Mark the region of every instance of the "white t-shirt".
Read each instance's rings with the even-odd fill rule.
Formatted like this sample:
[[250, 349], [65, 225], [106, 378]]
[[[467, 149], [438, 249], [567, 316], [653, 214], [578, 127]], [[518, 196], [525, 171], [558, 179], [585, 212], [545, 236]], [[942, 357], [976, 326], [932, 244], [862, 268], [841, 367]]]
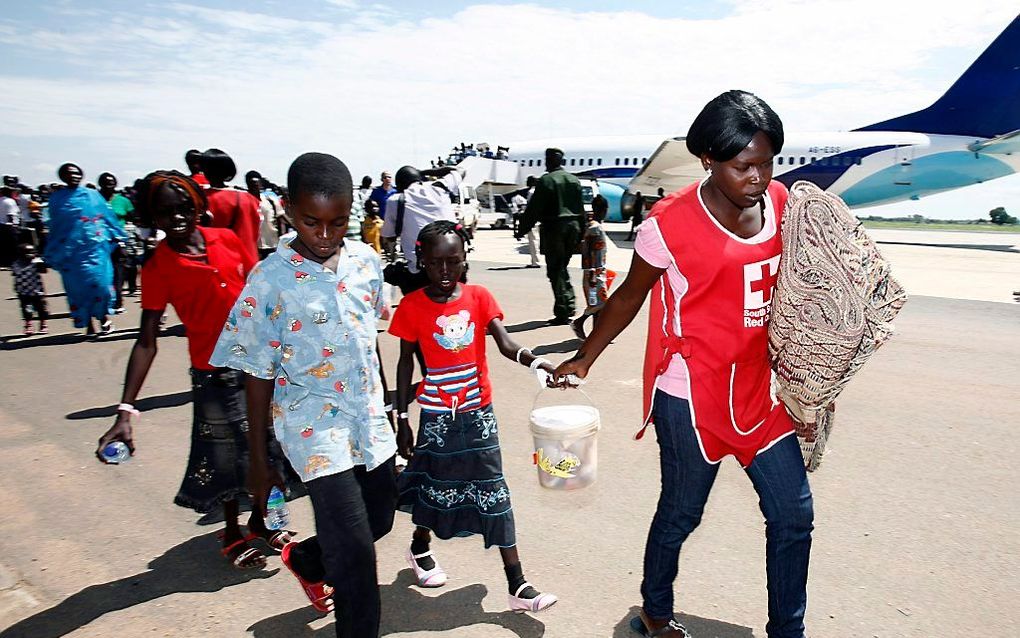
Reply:
[[20, 208], [17, 201], [10, 197], [5, 196], [0, 199], [0, 223], [7, 224], [16, 225], [20, 224], [21, 214]]
[[396, 237], [396, 228], [397, 210], [401, 200], [405, 201], [405, 207], [401, 234], [399, 238], [401, 248], [412, 273], [418, 272], [415, 254], [415, 243], [422, 228], [435, 221], [444, 220], [456, 222], [458, 218], [449, 194], [458, 192], [462, 177], [460, 173], [454, 170], [439, 180], [432, 182], [417, 182], [400, 193], [389, 198], [386, 203], [386, 210], [381, 235], [385, 237]]

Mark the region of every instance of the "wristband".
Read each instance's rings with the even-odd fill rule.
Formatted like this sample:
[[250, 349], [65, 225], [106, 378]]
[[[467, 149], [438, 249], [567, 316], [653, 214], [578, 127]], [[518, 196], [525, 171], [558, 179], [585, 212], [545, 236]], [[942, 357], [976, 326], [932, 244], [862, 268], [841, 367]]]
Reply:
[[385, 405], [384, 406], [384, 412], [390, 412], [395, 411], [395, 410], [392, 404], [387, 404]]
[[515, 357], [518, 364], [521, 364], [521, 354], [526, 351], [530, 354], [532, 354], [530, 350], [531, 349], [529, 349], [525, 347], [521, 347], [517, 352]]
[[398, 419], [402, 419], [406, 420], [410, 417], [409, 416], [407, 412], [403, 412], [398, 414]]
[[120, 403], [117, 408], [117, 412], [126, 412], [133, 416], [137, 416], [141, 413], [131, 404], [129, 403]]
[[541, 364], [545, 363], [551, 365], [551, 362], [546, 359], [542, 358], [535, 358], [530, 365], [529, 369], [533, 372], [537, 370]]

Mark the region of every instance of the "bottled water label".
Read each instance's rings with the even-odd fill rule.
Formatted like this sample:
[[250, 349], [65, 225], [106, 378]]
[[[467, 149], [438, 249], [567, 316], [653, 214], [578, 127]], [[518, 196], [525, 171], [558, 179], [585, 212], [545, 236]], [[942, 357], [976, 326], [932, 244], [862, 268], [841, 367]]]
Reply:
[[267, 501], [265, 522], [267, 529], [274, 530], [278, 530], [286, 528], [289, 523], [289, 512], [286, 503], [284, 494], [280, 491], [278, 487], [273, 486], [271, 490]]
[[119, 441], [115, 441], [105, 446], [102, 451], [102, 455], [105, 461], [110, 464], [119, 464], [130, 460], [130, 453], [126, 444]]

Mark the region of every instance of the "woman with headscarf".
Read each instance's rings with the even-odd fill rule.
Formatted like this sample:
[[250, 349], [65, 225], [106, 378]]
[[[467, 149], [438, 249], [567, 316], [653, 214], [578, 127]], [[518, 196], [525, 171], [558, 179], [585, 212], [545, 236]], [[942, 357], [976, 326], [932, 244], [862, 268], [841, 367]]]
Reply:
[[111, 312], [114, 298], [112, 252], [124, 238], [124, 233], [110, 206], [98, 191], [80, 186], [83, 176], [82, 169], [73, 163], [65, 163], [58, 170], [58, 176], [67, 185], [52, 194], [49, 201], [49, 230], [44, 257], [46, 263], [60, 272], [67, 297], [71, 316], [76, 328], [86, 328], [86, 334], [95, 334], [92, 318], [99, 319], [101, 335], [109, 333], [113, 327], [108, 317]]
[[645, 422], [653, 422], [660, 448], [661, 492], [645, 547], [641, 613], [630, 625], [640, 635], [667, 638], [687, 638], [689, 632], [674, 618], [674, 587], [681, 547], [700, 521], [721, 461], [732, 454], [754, 485], [765, 520], [769, 638], [803, 638], [807, 579], [813, 521], [812, 496], [792, 420], [780, 402], [772, 399], [768, 341], [769, 313], [782, 251], [781, 221], [788, 194], [784, 184], [772, 181], [773, 157], [783, 149], [783, 122], [763, 100], [744, 91], [728, 91], [711, 100], [694, 120], [685, 142], [707, 172], [706, 177], [661, 200], [638, 230], [632, 264], [625, 281], [608, 300], [593, 331], [574, 357], [559, 366], [556, 377], [574, 374], [583, 378], [608, 344], [631, 322], [652, 290], [645, 358]]

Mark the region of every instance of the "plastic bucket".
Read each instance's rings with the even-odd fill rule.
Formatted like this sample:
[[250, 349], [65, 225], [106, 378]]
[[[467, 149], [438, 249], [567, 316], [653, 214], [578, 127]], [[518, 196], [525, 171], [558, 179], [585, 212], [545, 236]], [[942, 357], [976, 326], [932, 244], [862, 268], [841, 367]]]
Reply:
[[530, 415], [530, 429], [534, 439], [535, 451], [532, 459], [537, 468], [539, 482], [543, 487], [551, 489], [570, 490], [583, 488], [595, 482], [597, 474], [597, 434], [600, 427], [600, 413], [594, 406], [573, 404], [534, 407]]

